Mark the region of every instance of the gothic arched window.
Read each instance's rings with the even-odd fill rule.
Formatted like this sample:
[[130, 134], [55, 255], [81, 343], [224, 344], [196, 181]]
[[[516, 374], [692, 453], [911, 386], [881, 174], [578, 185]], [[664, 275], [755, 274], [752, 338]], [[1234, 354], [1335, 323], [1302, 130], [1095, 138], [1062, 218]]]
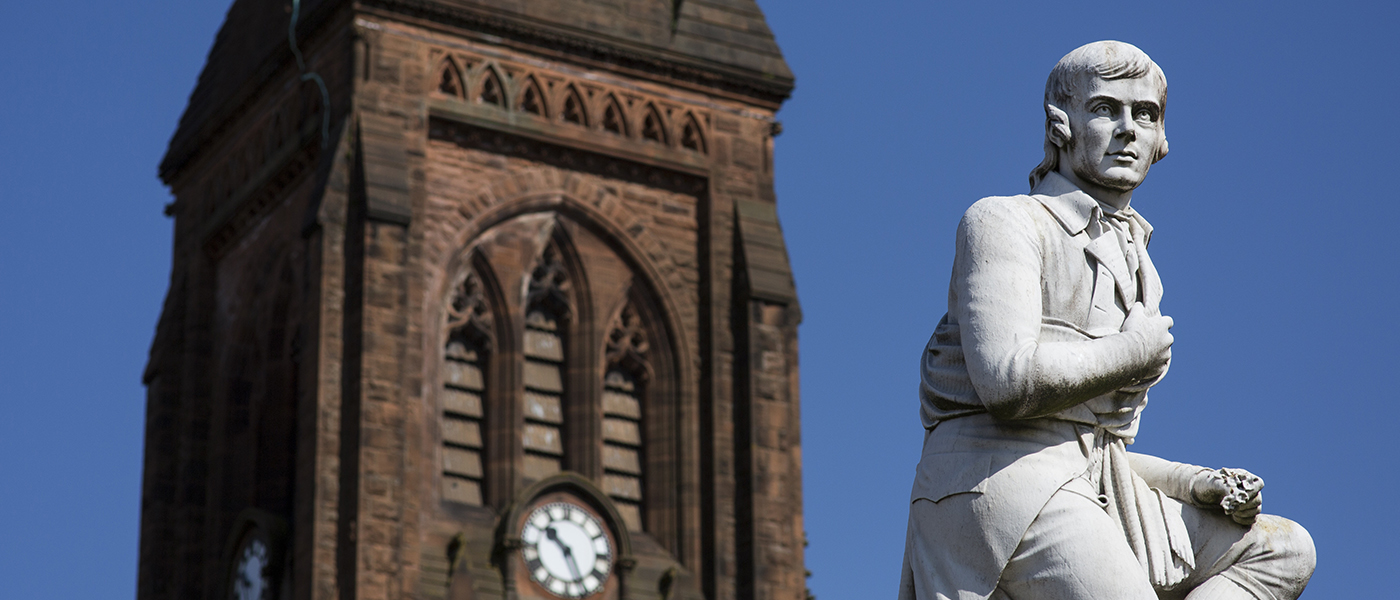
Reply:
[[523, 475], [528, 480], [538, 480], [561, 471], [564, 465], [565, 406], [565, 385], [566, 327], [570, 312], [567, 272], [555, 244], [549, 244], [531, 273], [526, 300], [523, 347], [524, 361], [524, 427], [521, 438], [524, 451]]
[[611, 497], [629, 529], [641, 532], [645, 499], [644, 409], [647, 383], [650, 377], [648, 334], [633, 304], [629, 301], [610, 326], [606, 341], [606, 369], [603, 383], [602, 412], [602, 434], [603, 489]]
[[470, 271], [454, 291], [447, 309], [447, 333], [444, 353], [441, 427], [442, 437], [442, 493], [445, 500], [472, 505], [483, 505], [485, 450], [483, 431], [486, 401], [488, 364], [491, 347], [491, 316], [481, 280], [474, 271]]
[[678, 437], [688, 410], [664, 299], [641, 269], [596, 230], [562, 213], [543, 211], [522, 214], [493, 225], [467, 246], [468, 266], [444, 300], [447, 304], [441, 388], [440, 428], [441, 484], [443, 502], [504, 508], [529, 486], [566, 471], [591, 480], [606, 495], [628, 531], [644, 531], [668, 548], [684, 542], [673, 516], [691, 500], [683, 496], [682, 439]]

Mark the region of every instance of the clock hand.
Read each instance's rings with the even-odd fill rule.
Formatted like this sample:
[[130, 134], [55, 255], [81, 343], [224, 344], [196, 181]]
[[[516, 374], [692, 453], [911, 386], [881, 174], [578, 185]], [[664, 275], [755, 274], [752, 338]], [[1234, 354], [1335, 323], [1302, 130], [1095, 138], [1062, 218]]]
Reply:
[[562, 550], [572, 574], [573, 581], [580, 581], [582, 576], [574, 558], [571, 548], [562, 542], [558, 537], [554, 528], [551, 526], [546, 529], [546, 537], [557, 544]]

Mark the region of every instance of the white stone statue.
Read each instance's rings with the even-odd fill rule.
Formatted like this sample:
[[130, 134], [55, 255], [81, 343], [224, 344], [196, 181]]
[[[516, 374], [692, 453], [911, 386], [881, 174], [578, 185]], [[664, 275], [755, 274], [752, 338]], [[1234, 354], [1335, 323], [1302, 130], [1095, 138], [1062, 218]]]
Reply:
[[1159, 312], [1163, 286], [1146, 250], [1153, 228], [1129, 205], [1133, 191], [1168, 150], [1163, 126], [1167, 88], [1164, 73], [1147, 55], [1132, 45], [1106, 40], [1077, 48], [1058, 62], [1046, 82], [1046, 158], [1031, 174], [1031, 195], [983, 198], [968, 209], [959, 225], [947, 313], [934, 332], [922, 359], [921, 416], [927, 433], [912, 493], [900, 599], [1155, 600], [1160, 598], [1292, 600], [1302, 593], [1316, 563], [1310, 535], [1293, 521], [1260, 513], [1262, 480], [1241, 469], [1213, 470], [1129, 452], [1150, 388], [1166, 374], [1170, 360], [1172, 319]]

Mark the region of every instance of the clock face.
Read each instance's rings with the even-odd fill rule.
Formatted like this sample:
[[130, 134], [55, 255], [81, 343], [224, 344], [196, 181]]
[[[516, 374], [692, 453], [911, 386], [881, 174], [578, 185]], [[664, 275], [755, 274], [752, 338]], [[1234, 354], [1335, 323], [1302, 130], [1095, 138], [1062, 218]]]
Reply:
[[230, 594], [231, 600], [264, 600], [269, 597], [270, 584], [267, 569], [269, 562], [269, 555], [267, 546], [261, 538], [253, 537], [245, 542], [236, 556]]
[[531, 578], [554, 595], [565, 598], [583, 598], [600, 591], [607, 580], [613, 558], [610, 542], [603, 526], [591, 513], [576, 505], [565, 502], [554, 502], [539, 507], [527, 519], [521, 533], [522, 546], [521, 553]]

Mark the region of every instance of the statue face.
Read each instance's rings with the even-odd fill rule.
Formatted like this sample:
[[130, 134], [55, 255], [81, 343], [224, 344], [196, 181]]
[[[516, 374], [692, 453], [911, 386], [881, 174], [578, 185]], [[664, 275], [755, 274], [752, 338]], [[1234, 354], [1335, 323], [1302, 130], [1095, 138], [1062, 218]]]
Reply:
[[1066, 108], [1072, 137], [1067, 149], [1070, 169], [1082, 182], [1118, 192], [1129, 192], [1142, 183], [1153, 161], [1155, 152], [1164, 138], [1161, 101], [1162, 91], [1154, 77], [1106, 81], [1095, 77], [1080, 98], [1075, 98], [1074, 105]]

